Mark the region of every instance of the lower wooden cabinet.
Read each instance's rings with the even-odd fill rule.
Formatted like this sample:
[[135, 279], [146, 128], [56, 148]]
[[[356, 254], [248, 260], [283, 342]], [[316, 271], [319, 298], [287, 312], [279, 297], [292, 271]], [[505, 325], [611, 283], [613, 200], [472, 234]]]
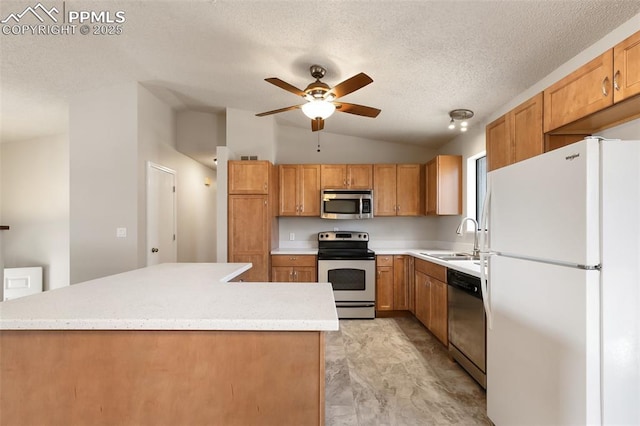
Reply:
[[376, 311], [389, 311], [394, 309], [394, 279], [393, 256], [376, 256]]
[[310, 255], [271, 255], [271, 262], [272, 266], [271, 271], [271, 282], [317, 282], [317, 261], [316, 256]]
[[380, 311], [401, 310], [413, 310], [414, 305], [413, 300], [413, 279], [412, 275], [413, 265], [413, 257], [406, 255], [382, 255], [377, 257], [376, 262], [376, 310]]
[[437, 338], [446, 346], [448, 343], [448, 312], [447, 297], [446, 268], [440, 265], [418, 259], [416, 259], [414, 265], [415, 305], [415, 315], [433, 334]]

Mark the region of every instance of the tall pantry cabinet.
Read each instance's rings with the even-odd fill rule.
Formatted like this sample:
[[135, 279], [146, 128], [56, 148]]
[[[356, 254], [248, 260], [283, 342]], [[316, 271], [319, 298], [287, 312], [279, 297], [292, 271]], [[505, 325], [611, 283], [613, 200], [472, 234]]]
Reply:
[[270, 282], [270, 251], [276, 243], [278, 236], [276, 214], [278, 191], [277, 169], [268, 161], [229, 161], [228, 166], [228, 262], [253, 263], [252, 268], [245, 274], [245, 281], [260, 282]]

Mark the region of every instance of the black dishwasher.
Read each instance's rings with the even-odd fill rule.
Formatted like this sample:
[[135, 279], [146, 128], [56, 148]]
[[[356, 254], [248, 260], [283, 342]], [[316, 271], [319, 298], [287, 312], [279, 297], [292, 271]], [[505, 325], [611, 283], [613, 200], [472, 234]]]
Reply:
[[451, 269], [447, 269], [448, 293], [448, 315], [449, 351], [451, 355], [482, 387], [486, 389], [486, 321], [481, 289], [480, 278]]

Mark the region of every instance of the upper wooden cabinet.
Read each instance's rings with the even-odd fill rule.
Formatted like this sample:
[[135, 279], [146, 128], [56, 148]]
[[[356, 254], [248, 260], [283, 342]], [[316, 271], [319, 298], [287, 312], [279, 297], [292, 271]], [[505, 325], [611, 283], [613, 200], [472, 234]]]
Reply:
[[280, 216], [311, 216], [318, 217], [320, 214], [320, 165], [305, 164], [303, 165], [279, 165], [279, 187], [280, 187], [278, 212]]
[[513, 152], [512, 143], [509, 134], [509, 127], [507, 121], [507, 115], [505, 114], [486, 126], [486, 149], [487, 155], [488, 171], [494, 170], [513, 163]]
[[559, 134], [591, 134], [640, 116], [640, 36], [640, 32], [637, 32], [601, 55], [573, 72], [544, 91], [544, 131]]
[[462, 157], [451, 155], [439, 155], [427, 163], [426, 168], [426, 215], [459, 215], [462, 211]]
[[374, 216], [418, 216], [423, 214], [423, 202], [422, 198], [423, 188], [423, 166], [419, 164], [376, 164], [373, 166], [374, 174]]
[[523, 103], [488, 125], [486, 129], [486, 142], [488, 167], [489, 171], [544, 153], [543, 112], [543, 94], [541, 93]]
[[618, 102], [633, 96], [640, 94], [640, 31], [617, 45], [613, 48], [614, 60], [614, 73], [613, 77], [614, 93], [614, 102]]
[[548, 132], [612, 105], [613, 101], [612, 85], [613, 75], [613, 50], [609, 50], [591, 61], [548, 88], [544, 92], [544, 132]]
[[228, 161], [228, 194], [268, 194], [271, 185], [272, 173], [272, 164], [268, 161]]
[[509, 127], [514, 155], [514, 162], [518, 162], [544, 153], [543, 111], [543, 94], [540, 93], [513, 109], [508, 115]]
[[371, 189], [373, 186], [373, 168], [371, 164], [323, 164], [321, 167], [321, 189]]

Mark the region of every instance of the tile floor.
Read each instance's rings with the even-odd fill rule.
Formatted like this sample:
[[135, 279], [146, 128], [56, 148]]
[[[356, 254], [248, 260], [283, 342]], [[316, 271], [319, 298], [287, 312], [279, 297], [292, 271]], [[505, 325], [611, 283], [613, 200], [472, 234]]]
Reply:
[[485, 392], [464, 370], [448, 358], [447, 351], [415, 318], [410, 316], [368, 320], [340, 320], [340, 331], [326, 333], [326, 425], [336, 426], [393, 425], [490, 425], [486, 412]]

